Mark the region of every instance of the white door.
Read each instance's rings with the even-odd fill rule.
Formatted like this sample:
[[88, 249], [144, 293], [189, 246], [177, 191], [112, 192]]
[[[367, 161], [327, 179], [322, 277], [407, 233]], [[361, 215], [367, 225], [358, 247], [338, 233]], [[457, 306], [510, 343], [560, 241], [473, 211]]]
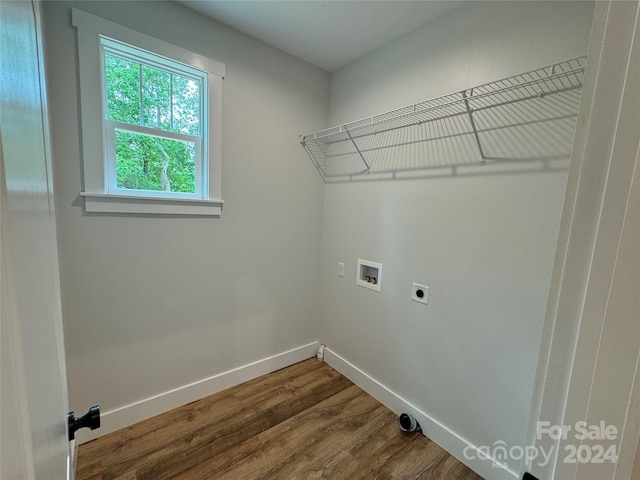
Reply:
[[0, 478], [8, 480], [34, 479], [57, 480], [72, 478], [66, 428], [68, 405], [55, 222], [54, 218], [47, 109], [42, 54], [42, 34], [38, 3], [0, 1], [0, 209], [1, 221], [0, 242], [1, 372], [0, 405]]

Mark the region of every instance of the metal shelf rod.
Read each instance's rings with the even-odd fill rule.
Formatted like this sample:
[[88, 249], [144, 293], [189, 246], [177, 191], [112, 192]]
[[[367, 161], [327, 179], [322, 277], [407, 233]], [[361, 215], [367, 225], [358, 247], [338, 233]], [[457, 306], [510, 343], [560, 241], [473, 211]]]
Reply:
[[[460, 104], [464, 100], [456, 99], [440, 104], [418, 109], [419, 105], [444, 99], [449, 97], [454, 98], [457, 94], [449, 94], [428, 101], [419, 103], [362, 119], [340, 126], [340, 132], [344, 132], [373, 127], [373, 126], [398, 120]], [[494, 90], [473, 95], [474, 100], [479, 100], [488, 97], [509, 93], [515, 90], [521, 90], [536, 85], [567, 77], [584, 72], [584, 66], [573, 70], [556, 74], [552, 76], [542, 77], [519, 84], [514, 84]], [[513, 99], [510, 101], [519, 101], [558, 93], [582, 87], [581, 82], [577, 85], [571, 84], [567, 87], [557, 88], [548, 92], [538, 92], [522, 97]], [[303, 136], [307, 140], [311, 135], [313, 140], [336, 134], [335, 127]], [[472, 89], [477, 91], [500, 82], [498, 81], [479, 86]], [[508, 102], [494, 103], [491, 107], [499, 106]], [[405, 113], [397, 113], [407, 110], [412, 110]], [[527, 74], [522, 74], [515, 77], [517, 78]], [[379, 116], [384, 118], [376, 120]]]
[[[360, 148], [360, 152], [363, 154], [397, 147], [413, 145], [433, 141], [465, 136], [474, 134], [474, 131], [464, 131], [447, 135], [443, 135], [410, 141], [400, 142], [388, 145], [368, 148]], [[514, 123], [509, 125], [497, 126], [481, 129], [477, 129], [478, 134], [516, 127], [527, 126], [533, 125], [539, 123], [544, 123], [554, 121], [564, 120], [576, 118], [575, 114], [571, 115], [563, 115], [547, 119], [525, 122]], [[342, 153], [338, 154], [330, 154], [326, 155], [326, 159], [345, 157], [343, 156], [353, 155], [353, 153]], [[485, 160], [491, 160], [491, 157], [485, 156]]]
[[[586, 55], [485, 84], [302, 136], [300, 142], [324, 180], [338, 176], [354, 179], [360, 174], [367, 172], [376, 174], [385, 171], [398, 172], [411, 168], [424, 168], [436, 164], [465, 164], [478, 153], [483, 166], [487, 161], [516, 154], [526, 159], [526, 149], [532, 152], [529, 156], [546, 155], [549, 150], [567, 151], [577, 113], [586, 63]], [[560, 120], [568, 122], [546, 127], [533, 125]], [[410, 145], [432, 142], [417, 150]], [[504, 133], [499, 137], [489, 132], [504, 129]], [[391, 151], [392, 146], [402, 150]]]
[[[390, 132], [391, 131], [436, 121], [444, 120], [458, 116], [467, 115], [467, 110], [461, 111], [451, 114], [400, 125], [357, 135], [353, 138], [362, 138], [367, 136]], [[479, 112], [485, 110], [496, 108], [522, 102], [529, 100], [540, 98], [539, 93], [525, 97], [506, 101], [494, 104], [473, 108], [472, 112]], [[545, 96], [554, 95], [582, 88], [581, 84], [546, 94]], [[328, 142], [324, 142], [328, 145], [350, 141], [349, 137]], [[336, 133], [319, 138], [325, 138], [335, 134]], [[303, 138], [307, 139], [307, 135]]]

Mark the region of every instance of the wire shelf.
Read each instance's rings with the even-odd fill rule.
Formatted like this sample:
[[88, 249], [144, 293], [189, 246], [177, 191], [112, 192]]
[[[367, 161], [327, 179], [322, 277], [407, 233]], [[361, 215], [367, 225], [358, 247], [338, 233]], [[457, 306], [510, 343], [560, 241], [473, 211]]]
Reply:
[[528, 72], [370, 117], [302, 136], [300, 142], [326, 182], [352, 180], [363, 174], [392, 173], [425, 169], [484, 164], [488, 161], [514, 161], [538, 159], [554, 159], [568, 157], [570, 153], [586, 63], [586, 56], [581, 56]]

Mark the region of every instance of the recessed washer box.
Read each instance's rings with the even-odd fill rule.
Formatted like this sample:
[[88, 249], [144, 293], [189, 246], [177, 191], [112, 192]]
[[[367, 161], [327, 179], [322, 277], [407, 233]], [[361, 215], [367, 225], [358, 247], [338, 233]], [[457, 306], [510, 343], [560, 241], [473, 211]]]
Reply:
[[382, 264], [380, 263], [362, 259], [357, 259], [357, 269], [356, 267], [357, 276], [356, 281], [357, 285], [379, 292], [381, 291], [382, 269]]

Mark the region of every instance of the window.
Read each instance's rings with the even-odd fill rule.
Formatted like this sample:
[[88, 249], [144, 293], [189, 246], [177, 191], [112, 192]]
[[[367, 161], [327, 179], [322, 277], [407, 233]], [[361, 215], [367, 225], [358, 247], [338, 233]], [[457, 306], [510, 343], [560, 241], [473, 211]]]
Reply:
[[102, 54], [102, 90], [107, 162], [108, 191], [112, 193], [134, 193], [192, 198], [201, 198], [204, 190], [202, 153], [205, 140], [202, 126], [208, 107], [202, 86], [206, 81], [206, 73], [106, 38], [101, 38]]
[[85, 210], [89, 212], [109, 212], [122, 213], [220, 215], [222, 205], [220, 191], [221, 87], [224, 65], [74, 8], [72, 8], [73, 25], [78, 29], [81, 119], [82, 129]]

